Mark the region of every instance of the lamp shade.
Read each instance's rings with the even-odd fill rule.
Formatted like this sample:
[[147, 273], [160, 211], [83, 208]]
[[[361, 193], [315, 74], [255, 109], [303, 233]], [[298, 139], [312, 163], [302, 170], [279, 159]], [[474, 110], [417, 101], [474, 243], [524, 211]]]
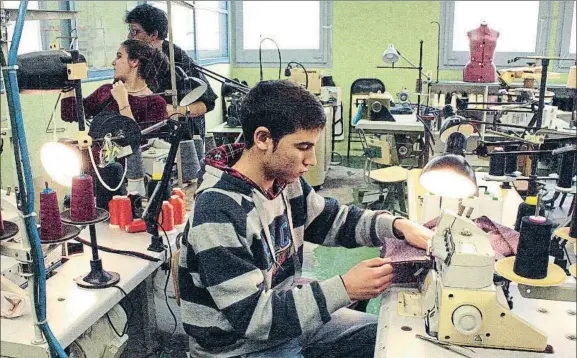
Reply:
[[383, 62], [387, 63], [387, 64], [391, 63], [395, 63], [398, 61], [399, 55], [398, 51], [395, 48], [393, 44], [389, 44], [387, 49], [383, 52], [382, 58]]
[[72, 187], [72, 178], [80, 174], [81, 170], [81, 163], [79, 154], [74, 150], [65, 144], [56, 142], [48, 142], [41, 147], [41, 162], [48, 175], [55, 181], [61, 185], [68, 187]]
[[187, 77], [186, 80], [188, 82], [187, 87], [192, 88], [182, 99], [179, 103], [179, 106], [183, 107], [191, 104], [197, 101], [206, 91], [208, 87], [207, 83], [200, 79], [193, 77]]
[[454, 198], [465, 198], [474, 194], [477, 189], [475, 173], [463, 156], [454, 154], [443, 154], [443, 155], [433, 158], [422, 170], [419, 180], [421, 184], [428, 191], [434, 194]]
[[466, 138], [467, 138], [476, 132], [475, 126], [467, 122], [465, 118], [455, 115], [444, 120], [440, 131], [440, 139], [444, 144], [452, 133], [457, 132], [464, 134]]

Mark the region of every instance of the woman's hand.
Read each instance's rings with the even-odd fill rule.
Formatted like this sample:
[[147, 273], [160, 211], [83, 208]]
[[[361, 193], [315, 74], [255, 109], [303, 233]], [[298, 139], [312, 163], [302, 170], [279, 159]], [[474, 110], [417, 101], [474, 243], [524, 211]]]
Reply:
[[401, 233], [406, 241], [413, 246], [422, 249], [426, 249], [427, 245], [427, 241], [432, 237], [434, 233], [429, 229], [421, 225], [415, 223], [407, 219], [399, 218], [394, 221], [394, 229]]
[[125, 107], [129, 105], [128, 98], [128, 92], [125, 85], [122, 81], [118, 81], [113, 84], [113, 88], [111, 90], [111, 94], [116, 101], [120, 109]]

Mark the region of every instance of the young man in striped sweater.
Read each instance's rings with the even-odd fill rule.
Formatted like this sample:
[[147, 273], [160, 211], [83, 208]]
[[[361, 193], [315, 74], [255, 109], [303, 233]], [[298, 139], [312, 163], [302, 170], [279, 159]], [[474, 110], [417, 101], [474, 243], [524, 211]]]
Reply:
[[302, 177], [309, 167], [316, 164], [314, 149], [326, 121], [322, 106], [315, 97], [301, 87], [286, 81], [264, 81], [257, 84], [244, 99], [241, 114], [245, 144], [222, 146], [207, 154], [205, 173], [197, 192], [194, 213], [187, 227], [179, 264], [179, 284], [183, 325], [190, 338], [191, 357], [373, 357], [377, 322], [377, 316], [345, 308], [353, 301], [377, 297], [391, 284], [392, 270], [387, 259], [375, 258], [361, 262], [343, 275], [302, 285], [298, 284], [302, 267], [304, 241], [329, 246], [382, 246], [385, 238], [397, 237], [423, 249], [432, 232], [403, 218], [338, 204], [336, 200], [319, 196]]

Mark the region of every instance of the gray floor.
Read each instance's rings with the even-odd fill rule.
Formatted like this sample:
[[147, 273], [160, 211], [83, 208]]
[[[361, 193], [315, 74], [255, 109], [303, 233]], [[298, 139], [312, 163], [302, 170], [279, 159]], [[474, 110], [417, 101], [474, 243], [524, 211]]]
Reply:
[[[182, 358], [186, 357], [187, 345], [187, 338], [180, 321], [179, 309], [174, 300], [174, 288], [170, 277], [166, 292], [168, 297], [167, 302], [175, 313], [177, 321], [175, 333], [171, 335], [175, 325], [174, 320], [168, 309], [165, 301], [164, 288], [167, 272], [159, 271], [155, 278], [155, 297], [157, 312], [157, 319], [159, 331], [158, 340], [164, 348], [154, 353], [151, 357], [165, 357]], [[329, 171], [324, 186], [319, 191], [320, 195], [333, 197], [343, 204], [357, 204], [357, 194], [359, 190], [374, 188], [364, 182], [360, 158], [353, 158], [350, 165], [355, 168], [340, 166], [332, 166]], [[374, 251], [362, 251], [371, 249], [357, 249], [351, 250], [344, 256], [336, 249], [317, 248], [313, 245], [307, 245], [305, 249], [305, 270], [314, 278], [321, 278], [334, 272], [345, 273], [350, 265], [368, 255], [375, 255]], [[138, 317], [132, 317], [129, 332], [130, 337], [129, 344], [122, 357], [146, 357], [146, 348], [142, 345], [141, 323]], [[549, 216], [554, 222], [561, 223], [565, 221], [572, 198], [570, 194], [562, 207], [549, 212]], [[370, 312], [375, 309], [376, 305], [372, 303], [367, 310]], [[137, 298], [132, 300], [134, 304], [138, 304]]]

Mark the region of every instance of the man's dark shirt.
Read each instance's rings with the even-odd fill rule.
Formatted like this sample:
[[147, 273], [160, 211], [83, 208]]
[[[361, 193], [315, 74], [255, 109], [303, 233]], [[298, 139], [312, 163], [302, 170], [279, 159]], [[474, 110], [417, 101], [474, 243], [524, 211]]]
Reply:
[[[205, 76], [193, 67], [194, 61], [178, 46], [174, 45], [174, 56], [175, 66], [181, 67], [189, 77], [195, 77], [200, 79], [207, 83], [208, 87], [206, 91], [199, 100], [205, 104], [207, 108], [207, 113], [215, 108], [215, 102], [218, 97], [214, 92]], [[165, 73], [158, 76], [156, 84], [152, 84], [152, 90], [156, 93], [172, 89], [171, 82], [170, 71], [166, 71]], [[179, 102], [187, 93], [185, 81], [179, 76], [177, 71], [176, 79], [177, 91], [178, 91], [177, 96]], [[169, 59], [169, 42], [164, 39], [162, 46], [162, 51]], [[168, 104], [172, 104], [172, 96], [163, 96]]]

